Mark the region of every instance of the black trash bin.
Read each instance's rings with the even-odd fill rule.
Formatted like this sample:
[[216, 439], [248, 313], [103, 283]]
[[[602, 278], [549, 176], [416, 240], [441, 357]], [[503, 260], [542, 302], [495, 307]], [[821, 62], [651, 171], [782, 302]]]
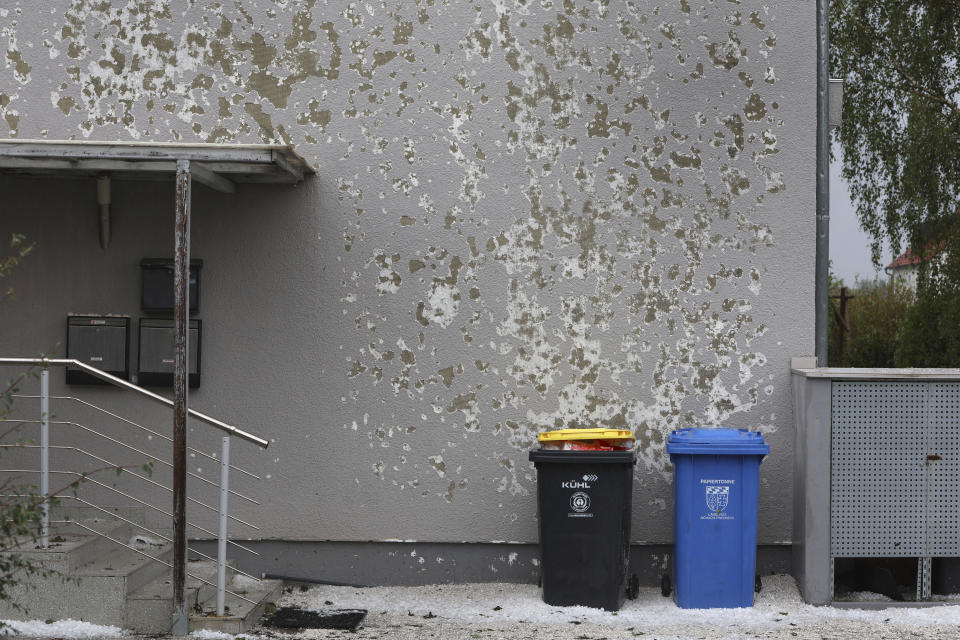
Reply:
[[529, 458], [537, 468], [542, 590], [544, 603], [557, 606], [580, 605], [614, 611], [619, 610], [627, 596], [635, 598], [638, 587], [636, 575], [628, 579], [633, 472], [637, 453], [632, 449], [617, 451], [559, 450], [542, 449], [530, 451]]

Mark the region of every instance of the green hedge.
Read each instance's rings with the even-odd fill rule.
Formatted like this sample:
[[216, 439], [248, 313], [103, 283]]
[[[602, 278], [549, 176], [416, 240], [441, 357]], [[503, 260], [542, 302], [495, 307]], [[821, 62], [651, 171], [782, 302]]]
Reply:
[[917, 301], [909, 311], [899, 337], [895, 358], [896, 367], [960, 367], [960, 252], [945, 252], [944, 258], [929, 262], [925, 273], [921, 273], [918, 280]]
[[841, 352], [841, 329], [837, 316], [840, 306], [839, 297], [842, 281], [832, 281], [830, 302], [829, 335], [829, 365], [840, 367], [885, 367], [902, 366], [896, 364], [901, 331], [909, 314], [914, 307], [914, 293], [899, 281], [878, 280], [859, 282], [848, 290], [854, 297], [846, 303], [850, 332]]

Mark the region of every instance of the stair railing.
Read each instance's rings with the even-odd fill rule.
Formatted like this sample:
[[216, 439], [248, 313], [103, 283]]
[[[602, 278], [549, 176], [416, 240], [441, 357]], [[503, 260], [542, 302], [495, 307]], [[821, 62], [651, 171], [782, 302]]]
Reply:
[[[40, 425], [40, 445], [0, 445], [0, 448], [23, 448], [38, 449], [40, 453], [40, 471], [32, 469], [0, 469], [4, 472], [23, 473], [40, 473], [40, 494], [45, 498], [67, 498], [136, 526], [168, 542], [173, 542], [170, 538], [107, 510], [77, 496], [50, 496], [50, 474], [63, 474], [83, 478], [79, 472], [50, 470], [50, 450], [70, 450], [113, 467], [119, 466], [86, 450], [70, 446], [50, 446], [50, 424], [73, 426], [131, 450], [165, 466], [173, 466], [166, 461], [78, 422], [51, 419], [50, 399], [76, 402], [150, 434], [172, 442], [170, 437], [82, 399], [71, 396], [51, 396], [49, 390], [49, 367], [74, 367], [119, 388], [130, 391], [172, 409], [174, 405], [172, 401], [160, 395], [74, 359], [28, 358], [0, 358], [0, 365], [40, 367], [40, 395], [14, 395], [15, 398], [40, 400], [40, 420], [1, 419], [0, 422], [36, 423]], [[227, 544], [257, 555], [252, 549], [228, 539], [227, 533], [230, 520], [258, 530], [256, 526], [229, 514], [228, 507], [230, 495], [258, 505], [256, 500], [230, 489], [229, 478], [231, 469], [260, 481], [260, 476], [229, 463], [231, 438], [236, 437], [264, 449], [270, 445], [267, 440], [193, 409], [188, 409], [188, 416], [222, 431], [219, 463], [220, 467], [219, 504], [217, 509], [188, 496], [189, 501], [218, 513], [217, 552], [217, 585], [192, 574], [194, 579], [217, 589], [217, 616], [225, 614], [225, 595], [229, 594], [252, 604], [251, 600], [226, 589]], [[87, 477], [91, 482], [171, 518], [173, 514], [123, 491]], [[169, 563], [77, 522], [71, 523], [169, 567]], [[49, 500], [42, 503], [40, 546], [49, 547]], [[142, 475], [129, 471], [136, 478], [172, 492], [169, 488]], [[188, 446], [191, 453], [217, 461], [215, 457]], [[217, 484], [189, 471], [189, 476], [211, 485]], [[189, 526], [212, 536], [212, 531], [189, 522]], [[211, 560], [210, 556], [192, 548], [192, 553]], [[251, 578], [256, 577], [235, 568], [236, 572]]]

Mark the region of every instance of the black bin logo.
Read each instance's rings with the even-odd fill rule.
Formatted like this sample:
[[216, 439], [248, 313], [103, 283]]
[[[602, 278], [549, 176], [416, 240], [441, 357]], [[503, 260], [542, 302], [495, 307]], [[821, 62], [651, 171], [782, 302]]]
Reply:
[[591, 502], [589, 495], [583, 492], [576, 492], [570, 496], [570, 506], [573, 511], [579, 513], [586, 512], [590, 507]]

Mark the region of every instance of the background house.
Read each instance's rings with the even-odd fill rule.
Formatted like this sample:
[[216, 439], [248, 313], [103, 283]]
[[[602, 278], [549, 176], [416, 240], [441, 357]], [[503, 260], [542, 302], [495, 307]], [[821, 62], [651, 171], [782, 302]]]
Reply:
[[916, 290], [919, 267], [922, 260], [920, 256], [908, 249], [886, 266], [884, 270], [890, 277], [900, 281], [912, 290]]
[[928, 249], [928, 256], [924, 258], [908, 249], [885, 267], [885, 272], [891, 277], [901, 281], [908, 287], [915, 291], [921, 262], [925, 260], [931, 261], [935, 265], [942, 265], [946, 256], [947, 247], [945, 243], [941, 243], [939, 249], [932, 247]]
[[[160, 2], [53, 2], [7, 2], [0, 11], [6, 54], [0, 69], [0, 120], [6, 137], [292, 144], [318, 173], [298, 186], [241, 186], [226, 196], [195, 185], [192, 255], [201, 259], [202, 381], [190, 404], [271, 439], [267, 452], [236, 449], [236, 463], [258, 470], [264, 481], [237, 486], [260, 497], [261, 506], [234, 500], [237, 515], [262, 527], [251, 544], [261, 555], [236, 558], [255, 570], [360, 583], [532, 579], [536, 572], [536, 477], [526, 455], [541, 429], [604, 424], [634, 430], [639, 444], [633, 523], [635, 569], [651, 581], [667, 566], [672, 535], [672, 473], [663, 440], [677, 426], [736, 425], [762, 430], [773, 450], [761, 469], [760, 567], [790, 566], [793, 427], [789, 357], [812, 352], [815, 203], [815, 8], [812, 3], [698, 2], [329, 2], [196, 3], [182, 9]], [[112, 244], [99, 247], [95, 183], [0, 175], [0, 237], [23, 232], [37, 247], [13, 281], [20, 294], [0, 315], [0, 355], [64, 354], [68, 313], [118, 314], [140, 319], [140, 260], [173, 255], [170, 182], [114, 182]], [[101, 403], [166, 429], [170, 416], [106, 389], [83, 390]], [[217, 438], [193, 425], [190, 444], [213, 454]], [[191, 472], [215, 478], [215, 464], [191, 458]], [[75, 394], [58, 376], [54, 392]]]

